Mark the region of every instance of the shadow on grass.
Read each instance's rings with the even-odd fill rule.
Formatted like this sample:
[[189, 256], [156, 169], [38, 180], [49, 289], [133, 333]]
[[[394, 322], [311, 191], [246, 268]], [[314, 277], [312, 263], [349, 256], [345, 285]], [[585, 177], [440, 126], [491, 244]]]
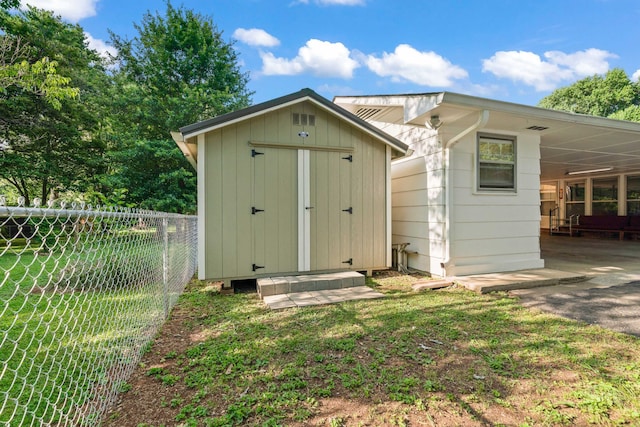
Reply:
[[[139, 414], [135, 422], [169, 423], [174, 421], [207, 425], [310, 425], [341, 419], [348, 426], [359, 422], [380, 425], [423, 422], [475, 425], [580, 422], [609, 420], [628, 422], [640, 420], [639, 386], [640, 350], [639, 340], [524, 308], [517, 301], [503, 294], [484, 296], [457, 289], [416, 293], [395, 289], [383, 299], [271, 311], [253, 294], [222, 295], [202, 291], [198, 284], [183, 296], [178, 306], [182, 313], [189, 313], [185, 327], [192, 331], [205, 331], [208, 338], [193, 344], [167, 364], [167, 372], [179, 376], [184, 388], [178, 389], [146, 381], [144, 389], [136, 389], [136, 397], [157, 402], [150, 420]], [[112, 425], [121, 425], [127, 413], [126, 397]], [[179, 401], [174, 407], [159, 403], [171, 395]], [[157, 358], [164, 354], [162, 347], [154, 349]], [[145, 366], [154, 366], [152, 357]]]

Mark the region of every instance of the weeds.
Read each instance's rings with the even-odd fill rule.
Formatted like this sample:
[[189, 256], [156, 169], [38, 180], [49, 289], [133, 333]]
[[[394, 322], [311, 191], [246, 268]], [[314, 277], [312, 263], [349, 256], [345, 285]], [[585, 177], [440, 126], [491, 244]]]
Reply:
[[158, 356], [169, 368], [149, 368], [146, 372], [162, 386], [177, 384], [182, 377], [189, 397], [173, 399], [163, 405], [173, 418], [166, 420], [186, 425], [295, 425], [453, 425], [482, 424], [518, 426], [634, 423], [640, 420], [639, 384], [640, 340], [600, 329], [596, 333], [589, 326], [522, 308], [516, 300], [502, 294], [480, 296], [457, 288], [434, 292], [412, 293], [405, 283], [391, 278], [369, 283], [388, 295], [384, 299], [275, 311], [267, 310], [254, 294], [219, 295], [201, 291], [199, 283], [185, 293], [179, 305], [188, 313], [198, 313], [189, 319], [189, 329], [206, 330], [211, 338], [194, 344], [182, 352], [173, 353], [157, 349]]

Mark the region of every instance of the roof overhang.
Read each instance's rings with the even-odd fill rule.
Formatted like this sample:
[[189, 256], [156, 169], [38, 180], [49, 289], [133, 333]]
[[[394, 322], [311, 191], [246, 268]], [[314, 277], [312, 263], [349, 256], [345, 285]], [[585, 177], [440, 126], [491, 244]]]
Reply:
[[375, 122], [420, 126], [427, 126], [433, 116], [437, 116], [441, 124], [438, 131], [445, 142], [473, 126], [484, 110], [489, 112], [488, 118], [481, 128], [497, 132], [540, 135], [541, 145], [541, 180], [553, 180], [567, 178], [569, 172], [588, 170], [609, 169], [601, 173], [640, 173], [640, 123], [616, 120], [541, 108], [447, 92], [421, 94], [335, 97], [333, 101], [358, 116], [366, 115], [366, 119]]
[[180, 128], [179, 132], [172, 132], [173, 139], [186, 157], [195, 168], [197, 164], [197, 136], [277, 110], [304, 102], [309, 102], [332, 115], [349, 122], [354, 126], [375, 139], [391, 147], [394, 158], [404, 156], [407, 152], [408, 146], [402, 142], [336, 104], [322, 97], [310, 89], [304, 89], [300, 91], [243, 109], [216, 117]]

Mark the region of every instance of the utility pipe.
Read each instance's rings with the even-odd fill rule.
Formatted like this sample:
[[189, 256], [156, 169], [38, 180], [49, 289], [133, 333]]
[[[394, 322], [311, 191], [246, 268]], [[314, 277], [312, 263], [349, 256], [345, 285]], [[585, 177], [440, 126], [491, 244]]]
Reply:
[[451, 220], [453, 215], [452, 202], [452, 181], [450, 165], [450, 149], [464, 137], [470, 133], [485, 126], [489, 119], [489, 110], [482, 110], [479, 114], [477, 121], [472, 125], [448, 140], [443, 145], [443, 163], [445, 184], [445, 219], [444, 242], [445, 260], [441, 262], [441, 266], [443, 273], [443, 277], [447, 277], [447, 269], [452, 266], [450, 253], [451, 249]]

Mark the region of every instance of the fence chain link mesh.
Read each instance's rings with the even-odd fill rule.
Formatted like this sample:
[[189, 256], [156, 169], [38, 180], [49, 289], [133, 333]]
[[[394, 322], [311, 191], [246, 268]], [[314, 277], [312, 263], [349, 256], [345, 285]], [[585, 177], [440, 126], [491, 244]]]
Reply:
[[36, 199], [33, 207], [25, 207], [22, 198], [15, 207], [6, 206], [5, 197], [0, 198], [0, 425], [19, 426], [45, 425], [62, 426], [97, 425], [119, 393], [128, 389], [127, 380], [196, 269], [196, 217], [127, 209], [105, 209], [51, 202], [44, 208]]

